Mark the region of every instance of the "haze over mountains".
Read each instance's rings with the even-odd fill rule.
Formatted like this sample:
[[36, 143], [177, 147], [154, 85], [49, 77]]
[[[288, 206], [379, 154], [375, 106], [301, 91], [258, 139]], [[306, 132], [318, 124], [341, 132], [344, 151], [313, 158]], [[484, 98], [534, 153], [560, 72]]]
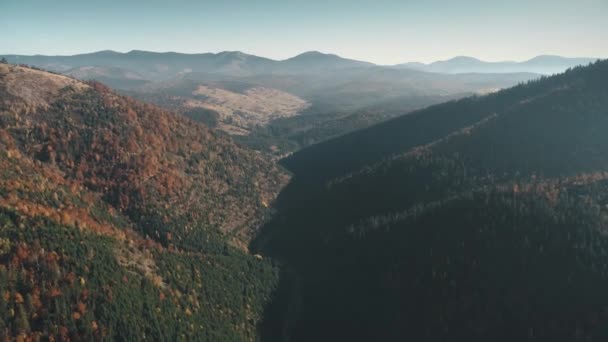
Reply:
[[540, 55], [529, 60], [521, 62], [506, 61], [500, 62], [486, 62], [472, 57], [460, 56], [444, 61], [438, 61], [427, 64], [416, 62], [405, 63], [397, 65], [397, 67], [423, 71], [454, 74], [459, 73], [500, 73], [527, 72], [550, 75], [562, 72], [569, 68], [581, 65], [586, 65], [597, 60], [597, 58], [570, 58], [558, 56], [546, 55]]
[[12, 63], [22, 63], [36, 66], [50, 70], [69, 73], [70, 69], [86, 66], [109, 66], [126, 69], [138, 72], [153, 80], [162, 80], [172, 78], [181, 73], [197, 72], [219, 74], [234, 76], [246, 76], [258, 74], [277, 73], [309, 73], [346, 68], [365, 67], [373, 66], [372, 63], [363, 62], [342, 58], [336, 55], [322, 53], [315, 51], [306, 52], [282, 61], [277, 61], [244, 53], [239, 51], [227, 51], [216, 53], [187, 54], [171, 52], [164, 53], [135, 50], [125, 53], [107, 50], [92, 53], [69, 56], [47, 56], [37, 55], [33, 56], [13, 55], [2, 56]]
[[300, 148], [425, 106], [468, 95], [487, 93], [538, 77], [535, 73], [486, 73], [446, 74], [375, 65], [370, 63], [343, 58], [336, 55], [310, 51], [282, 61], [278, 61], [234, 51], [198, 54], [160, 53], [134, 50], [127, 53], [106, 51], [70, 56], [4, 56], [11, 63], [23, 63], [66, 74], [83, 80], [94, 79], [120, 90], [131, 96], [160, 105], [233, 135], [239, 135], [241, 141], [254, 148], [280, 156]]
[[[361, 68], [378, 66], [372, 63], [343, 58], [337, 55], [311, 51], [280, 61], [248, 54], [238, 51], [227, 51], [216, 53], [187, 54], [172, 52], [154, 52], [135, 50], [125, 53], [107, 50], [96, 52], [69, 56], [17, 55], [3, 55], [9, 62], [33, 65], [50, 70], [70, 73], [70, 69], [87, 66], [122, 68], [140, 73], [150, 80], [161, 80], [174, 77], [181, 73], [197, 72], [221, 74], [235, 76], [248, 76], [257, 74], [280, 73], [294, 74], [301, 73], [310, 73], [352, 68]], [[442, 73], [527, 73], [550, 74], [562, 72], [571, 67], [588, 64], [598, 58], [574, 58], [546, 55], [542, 55], [523, 62], [506, 61], [502, 62], [486, 62], [472, 57], [460, 56], [447, 60], [425, 64], [417, 62], [411, 62], [395, 65], [395, 67]]]

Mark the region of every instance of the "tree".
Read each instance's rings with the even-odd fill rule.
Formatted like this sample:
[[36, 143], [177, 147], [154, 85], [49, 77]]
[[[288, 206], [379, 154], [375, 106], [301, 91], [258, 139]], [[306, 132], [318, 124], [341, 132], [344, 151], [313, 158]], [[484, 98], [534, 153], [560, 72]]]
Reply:
[[15, 330], [19, 332], [20, 333], [29, 333], [30, 331], [30, 324], [28, 315], [26, 310], [23, 304], [16, 305], [18, 309], [17, 318], [15, 322], [16, 326]]

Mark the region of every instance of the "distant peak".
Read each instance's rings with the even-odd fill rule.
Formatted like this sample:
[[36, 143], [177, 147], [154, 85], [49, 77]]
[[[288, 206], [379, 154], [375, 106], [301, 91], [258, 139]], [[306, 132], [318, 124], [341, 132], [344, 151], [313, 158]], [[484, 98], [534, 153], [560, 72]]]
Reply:
[[244, 60], [252, 57], [254, 57], [240, 51], [224, 51], [217, 53], [216, 56], [221, 58], [224, 59], [229, 59]]
[[152, 52], [141, 50], [132, 50], [126, 53], [129, 54], [147, 54], [152, 53]]
[[326, 54], [319, 51], [313, 50], [309, 51], [307, 51], [303, 53], [302, 53], [298, 56], [304, 56], [311, 55], [309, 56], [318, 55], [326, 55]]
[[566, 59], [566, 58], [556, 55], [539, 55], [534, 57], [527, 61], [534, 61], [549, 60]]
[[557, 58], [555, 57], [560, 58], [565, 58], [563, 57], [558, 55], [544, 54], [543, 55], [539, 55], [533, 58]]
[[293, 57], [288, 59], [288, 60], [307, 59], [328, 58], [342, 58], [334, 54], [329, 54], [323, 53], [319, 51], [308, 51], [303, 53], [302, 53]]
[[122, 53], [112, 50], [102, 50], [100, 51], [95, 52], [92, 54], [101, 54], [105, 55], [114, 54], [120, 54]]
[[473, 57], [467, 56], [456, 56], [452, 58], [447, 61], [461, 61], [476, 62], [480, 62], [482, 61], [478, 59]]
[[217, 53], [217, 55], [221, 55], [236, 56], [245, 56], [246, 54], [240, 51], [224, 51]]
[[318, 51], [314, 50], [312, 51], [308, 51], [300, 54], [295, 57], [313, 57], [317, 56], [320, 57], [325, 56], [338, 57], [338, 56], [334, 54], [325, 53]]

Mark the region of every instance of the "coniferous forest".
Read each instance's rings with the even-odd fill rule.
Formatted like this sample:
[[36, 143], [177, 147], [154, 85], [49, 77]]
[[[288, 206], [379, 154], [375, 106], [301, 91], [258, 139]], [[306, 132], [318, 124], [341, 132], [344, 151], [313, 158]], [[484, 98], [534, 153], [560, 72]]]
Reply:
[[284, 261], [290, 268], [291, 279], [285, 280], [283, 297], [273, 303], [276, 314], [270, 318], [266, 337], [281, 340], [276, 326], [282, 326], [293, 340], [540, 341], [600, 341], [607, 338], [604, 288], [608, 284], [606, 232], [608, 213], [606, 198], [608, 170], [608, 139], [604, 132], [608, 126], [608, 63], [602, 61], [482, 97], [472, 97], [435, 106], [300, 151], [282, 161], [294, 178], [278, 199], [278, 214], [257, 239], [256, 247]]

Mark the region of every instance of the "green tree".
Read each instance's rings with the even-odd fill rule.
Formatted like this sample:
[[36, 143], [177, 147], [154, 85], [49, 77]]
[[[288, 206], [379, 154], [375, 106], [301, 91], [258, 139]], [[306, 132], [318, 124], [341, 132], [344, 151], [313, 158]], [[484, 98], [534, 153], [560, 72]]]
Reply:
[[21, 333], [29, 333], [30, 331], [30, 325], [28, 315], [26, 310], [23, 304], [19, 304], [17, 307], [17, 318], [15, 322], [16, 326], [15, 330]]

